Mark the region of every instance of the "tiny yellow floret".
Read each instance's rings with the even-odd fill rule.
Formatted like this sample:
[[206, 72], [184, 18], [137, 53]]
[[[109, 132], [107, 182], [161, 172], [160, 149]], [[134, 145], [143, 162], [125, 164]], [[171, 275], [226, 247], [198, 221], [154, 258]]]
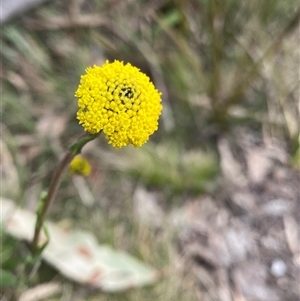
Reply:
[[77, 118], [85, 131], [94, 134], [103, 131], [108, 141], [113, 147], [118, 148], [131, 144], [137, 147], [143, 145], [158, 128], [158, 120], [162, 110], [161, 95], [147, 76], [138, 69], [129, 63], [125, 64], [116, 60], [110, 64], [107, 60], [103, 66], [95, 66], [86, 68], [86, 74], [81, 76], [80, 83], [75, 95], [78, 99], [78, 107]]
[[70, 164], [69, 169], [72, 174], [76, 174], [81, 175], [86, 177], [90, 175], [91, 171], [91, 166], [88, 160], [83, 157], [80, 155], [76, 155], [73, 159]]

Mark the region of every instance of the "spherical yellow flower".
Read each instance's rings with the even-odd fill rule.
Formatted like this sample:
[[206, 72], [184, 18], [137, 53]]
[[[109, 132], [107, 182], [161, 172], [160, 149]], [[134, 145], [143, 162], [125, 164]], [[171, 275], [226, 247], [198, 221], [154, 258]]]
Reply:
[[94, 134], [103, 131], [109, 143], [116, 148], [119, 148], [131, 144], [135, 146], [141, 146], [148, 140], [150, 135], [158, 129], [158, 120], [162, 110], [161, 95], [147, 76], [138, 69], [129, 63], [125, 64], [117, 60], [111, 63], [107, 61], [101, 66], [95, 66], [86, 68], [86, 74], [81, 76], [80, 83], [75, 95], [78, 99], [78, 107], [77, 118], [85, 131]]
[[83, 157], [80, 155], [76, 155], [71, 162], [69, 168], [70, 172], [74, 174], [78, 174], [86, 177], [90, 175], [91, 171], [91, 166], [88, 160], [87, 160]]

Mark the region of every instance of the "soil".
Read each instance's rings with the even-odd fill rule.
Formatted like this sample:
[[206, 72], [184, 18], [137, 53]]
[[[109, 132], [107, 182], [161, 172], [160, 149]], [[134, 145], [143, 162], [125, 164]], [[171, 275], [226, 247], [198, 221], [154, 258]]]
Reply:
[[199, 300], [214, 301], [296, 301], [300, 300], [300, 252], [299, 219], [300, 200], [299, 195], [299, 171], [290, 166], [286, 155], [282, 148], [263, 142], [249, 143], [249, 137], [238, 135], [242, 139], [235, 139], [235, 143], [225, 138], [219, 141], [219, 149], [221, 157], [223, 174], [223, 185], [219, 193], [213, 196], [203, 196], [191, 200], [171, 214], [171, 218], [180, 230], [178, 249], [179, 255], [190, 263], [190, 269], [196, 276], [196, 288]]

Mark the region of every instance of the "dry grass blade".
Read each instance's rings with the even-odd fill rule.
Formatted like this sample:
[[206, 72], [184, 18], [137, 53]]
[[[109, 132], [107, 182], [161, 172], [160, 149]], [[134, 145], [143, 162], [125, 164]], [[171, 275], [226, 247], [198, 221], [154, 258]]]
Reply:
[[53, 30], [70, 29], [78, 27], [88, 27], [92, 28], [105, 25], [109, 22], [104, 15], [100, 14], [87, 14], [85, 15], [80, 15], [76, 17], [78, 18], [73, 19], [69, 19], [68, 16], [62, 16], [58, 17], [56, 16], [52, 16], [42, 20], [30, 19], [25, 19], [25, 24], [26, 28], [37, 31], [42, 30]]

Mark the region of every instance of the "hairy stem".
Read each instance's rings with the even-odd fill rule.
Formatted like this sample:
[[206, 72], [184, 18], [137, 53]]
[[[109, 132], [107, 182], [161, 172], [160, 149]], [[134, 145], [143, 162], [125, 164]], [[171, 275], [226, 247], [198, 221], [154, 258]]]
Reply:
[[37, 219], [35, 228], [34, 237], [32, 241], [32, 253], [35, 255], [38, 249], [38, 243], [41, 230], [43, 227], [48, 209], [53, 202], [55, 198], [63, 177], [68, 169], [69, 165], [74, 157], [76, 155], [80, 153], [82, 149], [85, 144], [99, 136], [99, 134], [92, 135], [87, 133], [83, 133], [77, 140], [69, 149], [65, 155], [60, 163], [55, 170], [53, 175], [51, 181], [47, 194], [43, 201], [41, 209], [37, 214]]

